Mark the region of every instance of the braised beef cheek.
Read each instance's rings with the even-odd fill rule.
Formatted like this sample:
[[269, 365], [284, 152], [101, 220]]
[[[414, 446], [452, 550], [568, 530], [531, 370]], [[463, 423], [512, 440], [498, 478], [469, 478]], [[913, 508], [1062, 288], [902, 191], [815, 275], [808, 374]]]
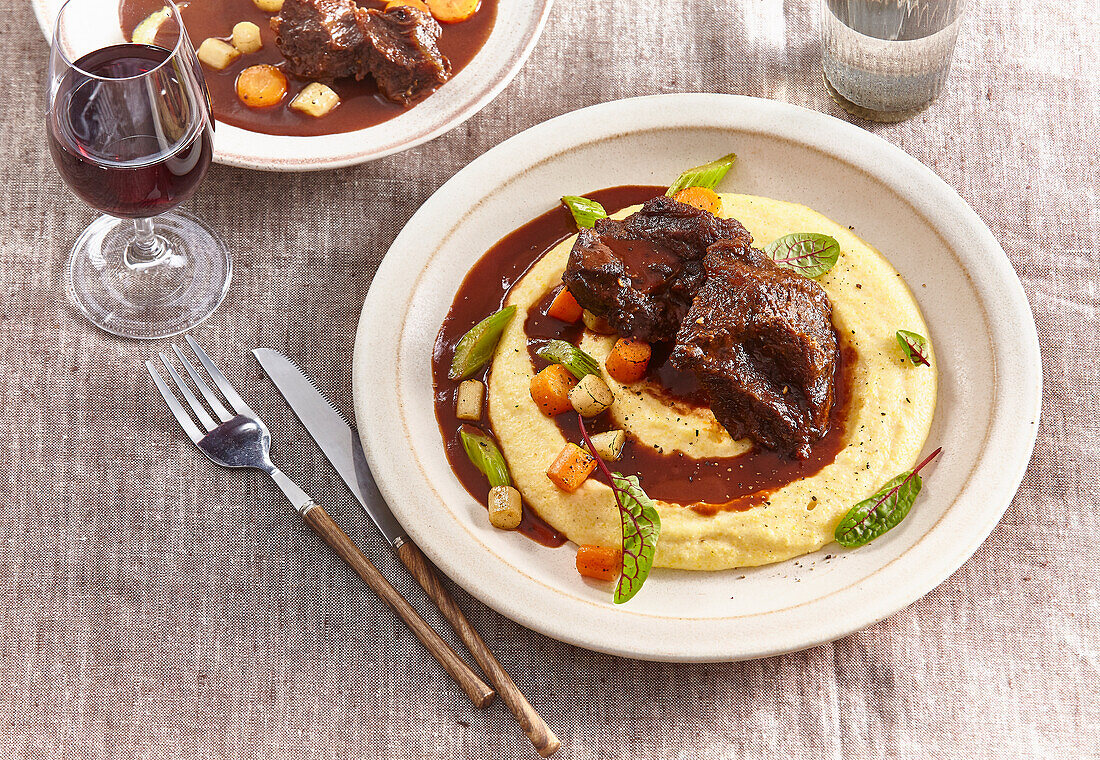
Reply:
[[764, 446], [801, 459], [809, 456], [810, 444], [825, 435], [834, 398], [834, 381], [838, 360], [837, 338], [831, 322], [832, 306], [823, 288], [817, 282], [778, 266], [757, 250], [747, 258], [741, 244], [724, 242], [710, 246], [703, 261], [707, 280], [697, 294], [677, 334], [672, 360], [679, 369], [694, 372], [708, 393], [716, 419], [736, 438], [747, 437]]
[[651, 342], [672, 340], [705, 278], [703, 260], [707, 247], [723, 239], [749, 248], [752, 236], [734, 219], [720, 219], [709, 213], [661, 195], [645, 203], [641, 209], [623, 220], [599, 220], [593, 230], [582, 229], [571, 251], [563, 280], [581, 306], [606, 319], [619, 335]]
[[270, 22], [272, 30], [276, 33], [276, 43], [287, 62], [288, 71], [300, 77], [312, 79], [333, 79], [352, 76], [360, 80], [369, 73], [362, 55], [364, 38], [359, 26], [356, 5], [350, 0], [284, 0], [281, 10]]
[[282, 9], [271, 21], [278, 47], [287, 61], [289, 73], [305, 78], [329, 80], [352, 76], [360, 80], [369, 75], [375, 79], [382, 94], [391, 101], [408, 104], [447, 81], [452, 73], [450, 63], [436, 45], [443, 30], [428, 12], [406, 6], [397, 6], [385, 11], [359, 8], [352, 0], [285, 0]]
[[383, 12], [372, 10], [359, 10], [360, 27], [368, 43], [366, 48], [368, 66], [383, 95], [393, 101], [408, 104], [447, 81], [451, 75], [451, 64], [438, 48], [437, 43], [442, 31], [441, 26], [428, 13], [408, 6], [398, 6]]

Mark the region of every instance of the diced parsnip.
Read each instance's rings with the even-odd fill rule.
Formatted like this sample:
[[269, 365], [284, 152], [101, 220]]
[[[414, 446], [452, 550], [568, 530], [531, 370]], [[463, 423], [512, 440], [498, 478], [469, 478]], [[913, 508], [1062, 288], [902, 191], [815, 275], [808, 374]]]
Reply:
[[618, 382], [625, 384], [636, 382], [645, 376], [652, 351], [651, 345], [645, 342], [627, 338], [618, 339], [605, 362], [605, 366], [609, 375]]
[[683, 189], [674, 195], [674, 200], [678, 201], [715, 215], [720, 214], [722, 207], [720, 196], [714, 191], [708, 188], [694, 186]]
[[245, 68], [238, 76], [236, 83], [236, 89], [238, 97], [246, 106], [257, 108], [273, 106], [279, 103], [286, 95], [288, 84], [286, 76], [277, 67], [267, 64], [261, 64]]
[[389, 11], [394, 8], [405, 6], [415, 8], [422, 11], [430, 13], [431, 12], [427, 4], [422, 0], [390, 0], [385, 7], [384, 11]]
[[611, 430], [591, 436], [591, 442], [596, 453], [605, 461], [617, 461], [620, 457], [626, 441], [626, 433], [622, 430]]
[[588, 374], [583, 377], [569, 393], [568, 398], [573, 408], [581, 415], [587, 417], [593, 417], [601, 413], [611, 406], [614, 401], [614, 395], [603, 380], [598, 375]]
[[473, 421], [479, 420], [481, 416], [485, 387], [483, 383], [477, 380], [466, 380], [459, 384], [456, 399], [456, 415], [458, 419]]
[[562, 450], [547, 471], [548, 478], [557, 486], [563, 490], [569, 492], [576, 491], [584, 482], [597, 466], [595, 458], [588, 452], [570, 441]]
[[610, 325], [604, 317], [596, 315], [586, 309], [582, 312], [582, 318], [585, 325], [589, 330], [599, 334], [614, 334], [616, 331]]
[[522, 501], [520, 493], [517, 489], [511, 486], [498, 486], [490, 489], [488, 501], [489, 520], [494, 527], [505, 530], [512, 530], [518, 527], [522, 519]]
[[223, 40], [216, 38], [206, 38], [197, 49], [197, 56], [201, 62], [217, 70], [223, 70], [241, 56], [240, 51]]
[[573, 374], [565, 367], [559, 364], [554, 364], [545, 368], [533, 377], [530, 384], [530, 390], [532, 398], [546, 416], [551, 417], [573, 409], [568, 394], [577, 382]]
[[314, 82], [306, 86], [290, 103], [290, 107], [318, 118], [325, 116], [341, 102], [336, 92], [326, 85]]
[[253, 0], [253, 3], [259, 10], [270, 13], [278, 13], [282, 8], [284, 0]]
[[247, 54], [256, 52], [262, 49], [262, 40], [259, 27], [255, 24], [251, 22], [244, 21], [236, 24], [232, 30], [232, 43], [235, 48], [243, 54]]
[[547, 316], [569, 323], [575, 323], [581, 318], [583, 310], [575, 298], [568, 289], [563, 287], [555, 297], [546, 312]]
[[457, 23], [465, 20], [474, 14], [479, 8], [480, 0], [426, 0], [433, 16], [442, 23]]
[[597, 580], [610, 581], [615, 580], [619, 577], [622, 567], [622, 557], [620, 549], [616, 549], [592, 545], [583, 545], [578, 548], [576, 559], [576, 566], [580, 575]]
[[136, 44], [142, 44], [151, 45], [155, 44], [156, 37], [162, 24], [171, 17], [171, 13], [167, 6], [151, 14], [136, 26], [132, 35], [132, 42]]

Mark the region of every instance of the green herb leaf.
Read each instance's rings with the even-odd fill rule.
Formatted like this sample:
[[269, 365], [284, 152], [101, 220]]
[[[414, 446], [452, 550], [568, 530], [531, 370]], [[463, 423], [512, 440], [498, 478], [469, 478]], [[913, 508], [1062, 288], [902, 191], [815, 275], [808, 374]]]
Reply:
[[461, 338], [456, 346], [451, 368], [447, 376], [453, 380], [465, 378], [477, 371], [489, 361], [504, 329], [509, 323], [516, 313], [516, 306], [512, 305], [504, 308], [480, 321]]
[[878, 492], [851, 508], [839, 524], [835, 532], [835, 540], [844, 547], [853, 548], [861, 546], [882, 535], [900, 523], [907, 515], [922, 487], [919, 471], [943, 451], [939, 448], [914, 468], [893, 478]]
[[537, 352], [538, 356], [550, 362], [563, 365], [579, 380], [590, 374], [600, 375], [599, 365], [594, 358], [575, 345], [561, 340], [552, 340]]
[[831, 236], [815, 233], [792, 233], [776, 239], [763, 250], [779, 266], [793, 270], [808, 278], [820, 277], [829, 271], [837, 262], [840, 252], [839, 243]]
[[578, 422], [581, 436], [600, 469], [607, 478], [620, 513], [622, 524], [622, 570], [615, 589], [614, 602], [618, 605], [630, 600], [641, 589], [652, 567], [661, 528], [660, 518], [655, 505], [641, 487], [637, 476], [626, 476], [610, 470], [597, 451], [587, 431], [582, 414], [578, 414]]
[[576, 223], [579, 228], [592, 228], [597, 220], [607, 218], [607, 213], [600, 203], [581, 196], [564, 196], [560, 200], [571, 212]]
[[459, 436], [466, 454], [473, 465], [487, 477], [491, 487], [508, 486], [512, 484], [504, 457], [495, 443], [490, 437], [478, 429], [471, 426], [463, 425], [459, 431]]
[[703, 165], [692, 168], [682, 173], [668, 190], [666, 196], [671, 197], [680, 191], [688, 187], [703, 187], [713, 190], [725, 176], [737, 158], [736, 154], [730, 153], [723, 157]]
[[898, 330], [896, 333], [896, 340], [909, 360], [916, 366], [922, 365], [926, 366], [930, 366], [928, 347], [928, 343], [927, 339], [916, 333], [904, 330]]
[[627, 602], [641, 589], [652, 567], [661, 528], [660, 518], [655, 505], [642, 488], [636, 475], [626, 476], [613, 471], [610, 475], [622, 521], [622, 571], [615, 590], [614, 601], [618, 605]]

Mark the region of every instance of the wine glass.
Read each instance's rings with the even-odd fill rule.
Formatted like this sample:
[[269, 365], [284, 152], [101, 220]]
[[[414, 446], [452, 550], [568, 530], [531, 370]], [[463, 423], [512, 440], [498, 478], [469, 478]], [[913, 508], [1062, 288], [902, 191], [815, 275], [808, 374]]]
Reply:
[[210, 315], [224, 299], [231, 277], [231, 263], [227, 247], [217, 235], [197, 218], [176, 211], [164, 213], [191, 197], [211, 163], [213, 127], [208, 95], [196, 55], [173, 0], [142, 24], [139, 42], [130, 42], [131, 30], [121, 30], [117, 14], [104, 13], [102, 0], [66, 0], [58, 15], [51, 44], [47, 128], [49, 148], [61, 177], [80, 198], [105, 213], [82, 232], [72, 249], [67, 270], [67, 292], [77, 307], [97, 326], [119, 336], [149, 339], [184, 333]]

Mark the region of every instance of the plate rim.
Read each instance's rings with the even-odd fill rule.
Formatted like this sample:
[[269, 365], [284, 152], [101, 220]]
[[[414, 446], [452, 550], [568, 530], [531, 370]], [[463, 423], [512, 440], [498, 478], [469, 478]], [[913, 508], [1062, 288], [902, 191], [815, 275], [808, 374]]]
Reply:
[[[272, 172], [305, 172], [338, 169], [369, 162], [414, 148], [432, 140], [460, 126], [485, 108], [510, 84], [525, 64], [541, 37], [555, 0], [532, 0], [532, 11], [539, 14], [531, 32], [504, 67], [498, 70], [491, 84], [483, 89], [479, 95], [459, 108], [452, 117], [424, 130], [408, 141], [389, 144], [379, 149], [308, 158], [254, 155], [230, 152], [219, 148], [215, 139], [213, 162], [228, 166]], [[327, 138], [329, 135], [302, 137], [256, 133], [218, 121], [217, 126], [222, 132], [232, 134], [235, 140], [246, 139], [248, 135], [259, 135], [264, 138], [272, 138], [290, 147], [297, 143], [310, 143]], [[59, 0], [30, 0], [41, 33], [49, 45], [52, 33], [53, 21], [50, 6]], [[341, 138], [352, 139], [356, 137], [369, 142], [371, 131], [388, 124], [392, 119], [381, 124], [346, 133], [339, 133]]]
[[[733, 109], [757, 119], [755, 126], [719, 124], [714, 121], [696, 123], [700, 128], [747, 128], [794, 140], [862, 170], [896, 190], [937, 231], [949, 220], [976, 234], [978, 247], [992, 256], [993, 279], [1011, 301], [1002, 313], [1019, 329], [1020, 358], [1005, 372], [995, 365], [994, 400], [1011, 390], [1024, 401], [1025, 415], [1017, 408], [1013, 450], [1008, 471], [1002, 466], [994, 497], [971, 533], [903, 592], [894, 593], [889, 600], [864, 604], [859, 611], [820, 625], [815, 634], [771, 646], [739, 647], [692, 644], [691, 651], [640, 643], [635, 636], [626, 641], [597, 640], [578, 634], [568, 623], [556, 624], [472, 581], [468, 569], [450, 559], [414, 522], [404, 526], [438, 566], [476, 598], [507, 617], [552, 638], [589, 649], [637, 659], [672, 661], [726, 661], [766, 657], [815, 646], [858, 631], [894, 614], [926, 595], [962, 566], [996, 527], [1020, 485], [1033, 453], [1042, 403], [1042, 366], [1033, 314], [1018, 276], [992, 232], [958, 193], [926, 166], [893, 144], [852, 124], [815, 111], [779, 101], [724, 94], [683, 93], [616, 100], [576, 110], [534, 126], [491, 149], [454, 175], [415, 213], [391, 245], [390, 251], [409, 245], [424, 220], [446, 212], [449, 196], [476, 179], [497, 157], [526, 151], [526, 166], [554, 159], [555, 136], [578, 134], [605, 139], [616, 134], [651, 131], [662, 128], [655, 117], [674, 106], [686, 111], [688, 105], [726, 115]], [[362, 389], [369, 371], [364, 355], [376, 355], [369, 328], [372, 310], [381, 306], [383, 283], [398, 269], [401, 257], [386, 255], [366, 296], [357, 332], [353, 360], [353, 387], [356, 415], [370, 464], [389, 503], [394, 504], [396, 494], [386, 482], [387, 462], [372, 452], [380, 449], [384, 433], [373, 421]], [[901, 191], [887, 175], [901, 170], [939, 201], [947, 201], [939, 226], [913, 201], [915, 190]], [[600, 118], [616, 111], [629, 111], [629, 129], [593, 128]], [[912, 551], [936, 531], [939, 522], [913, 545], [862, 580], [869, 580]], [[848, 138], [868, 155], [857, 157], [853, 150], [821, 144], [826, 137]], [[988, 430], [1010, 423], [994, 403]], [[962, 486], [961, 495], [971, 487], [973, 472], [989, 454], [986, 446]], [[815, 139], [787, 134], [809, 127], [820, 130]], [[874, 158], [890, 158], [895, 167], [867, 166]], [[849, 589], [842, 589], [795, 606], [815, 604]], [[728, 618], [695, 619], [694, 624], [713, 626]], [[693, 626], [692, 620], [677, 617], [685, 631]], [[592, 141], [580, 138], [564, 152]], [[618, 607], [613, 612], [630, 616], [630, 608]], [[1016, 385], [1005, 385], [1006, 376], [1014, 377]], [[509, 181], [498, 177], [495, 188]], [[949, 507], [939, 521], [952, 514]]]

